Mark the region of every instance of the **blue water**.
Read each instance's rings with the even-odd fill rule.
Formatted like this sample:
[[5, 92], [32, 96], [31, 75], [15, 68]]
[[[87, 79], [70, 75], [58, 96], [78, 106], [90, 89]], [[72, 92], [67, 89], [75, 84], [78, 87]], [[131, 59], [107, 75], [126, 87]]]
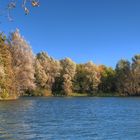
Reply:
[[10, 101], [0, 102], [0, 140], [140, 140], [140, 98], [105, 98], [86, 97], [68, 98], [52, 98], [32, 98], [22, 98], [18, 100], [14, 101]]

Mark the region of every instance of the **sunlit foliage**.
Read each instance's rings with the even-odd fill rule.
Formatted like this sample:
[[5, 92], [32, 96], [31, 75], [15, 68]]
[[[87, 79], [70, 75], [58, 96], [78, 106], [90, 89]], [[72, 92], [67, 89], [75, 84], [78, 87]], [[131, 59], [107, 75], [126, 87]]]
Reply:
[[27, 91], [31, 91], [31, 90], [35, 89], [34, 79], [35, 81], [34, 74], [35, 73], [34, 66], [34, 56], [33, 54], [30, 46], [26, 41], [20, 34], [18, 28], [16, 31], [10, 34], [9, 40], [10, 48], [12, 55], [12, 63], [16, 78], [18, 91], [22, 94]]
[[100, 82], [100, 76], [101, 76], [97, 66], [92, 62], [89, 62], [85, 64], [78, 64], [77, 66], [75, 78], [74, 84], [74, 88], [75, 92], [88, 93], [92, 95], [93, 94], [97, 92], [98, 90], [98, 86]]
[[17, 96], [16, 83], [14, 72], [12, 65], [12, 58], [9, 45], [8, 44], [7, 42], [6, 44], [6, 37], [2, 34], [0, 34], [0, 98], [6, 98], [10, 97], [9, 98]]
[[71, 58], [66, 58], [58, 61], [51, 57], [45, 52], [41, 52], [36, 55], [34, 55], [30, 46], [24, 38], [20, 34], [18, 28], [16, 31], [11, 33], [8, 39], [6, 37], [2, 32], [0, 35], [0, 100], [2, 99], [13, 98], [24, 95], [37, 96], [51, 95], [58, 96], [70, 96], [75, 94], [73, 93], [79, 93], [84, 95], [85, 93], [90, 96], [99, 95], [103, 93], [107, 95], [117, 92], [121, 96], [140, 96], [140, 55], [136, 55], [132, 58], [132, 62], [125, 60], [120, 60], [117, 64], [115, 69], [102, 65], [97, 65], [90, 61], [84, 64], [77, 64], [70, 59]]

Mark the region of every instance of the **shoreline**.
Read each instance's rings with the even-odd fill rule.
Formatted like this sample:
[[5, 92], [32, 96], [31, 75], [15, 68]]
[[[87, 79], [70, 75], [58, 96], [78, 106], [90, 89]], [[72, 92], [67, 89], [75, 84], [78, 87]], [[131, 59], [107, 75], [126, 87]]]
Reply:
[[55, 95], [41, 96], [27, 96], [27, 95], [15, 97], [3, 98], [5, 99], [0, 98], [0, 101], [13, 101], [17, 100], [21, 98], [27, 97], [28, 98], [33, 97], [37, 98], [42, 97], [49, 97], [47, 98], [51, 97], [55, 97], [53, 98], [58, 97], [63, 97], [61, 98], [70, 97], [84, 97], [82, 98], [87, 97], [108, 97], [106, 98], [111, 97], [140, 97], [140, 96], [126, 96], [120, 95], [117, 93], [98, 93], [93, 95], [89, 95], [85, 93], [84, 94], [78, 93], [73, 93], [71, 94], [66, 96], [64, 95]]
[[15, 95], [14, 97], [2, 98], [0, 98], [0, 101], [7, 101], [18, 100], [19, 98], [19, 96], [16, 97]]

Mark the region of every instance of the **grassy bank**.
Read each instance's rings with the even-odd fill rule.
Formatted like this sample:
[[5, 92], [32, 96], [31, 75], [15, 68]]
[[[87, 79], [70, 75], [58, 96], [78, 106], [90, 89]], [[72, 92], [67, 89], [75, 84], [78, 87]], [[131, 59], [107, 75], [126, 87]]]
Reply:
[[16, 100], [20, 97], [16, 96], [8, 96], [10, 97], [2, 98], [0, 96], [0, 101], [7, 101]]
[[[110, 93], [112, 92], [108, 93], [104, 93], [102, 92], [90, 94], [88, 93], [78, 93], [74, 92], [67, 95], [69, 97], [89, 97], [87, 96], [94, 97], [117, 97], [122, 96], [118, 93]], [[49, 96], [58, 97], [62, 97], [67, 96], [66, 95], [59, 93], [59, 92], [53, 95], [51, 91], [44, 89], [38, 89], [40, 88], [37, 89], [33, 92], [32, 93], [27, 95], [28, 96], [36, 96], [51, 97]]]
[[[120, 93], [101, 93], [103, 92], [91, 94], [85, 93], [72, 93], [66, 96], [67, 95], [63, 95], [59, 94], [53, 95], [50, 91], [46, 90], [42, 89], [44, 90], [37, 90], [31, 94], [25, 94], [21, 97], [123, 97], [125, 96], [118, 94]], [[9, 101], [18, 99], [20, 97], [13, 96], [15, 97], [13, 97], [1, 98], [0, 96], [0, 101]]]
[[30, 93], [25, 94], [24, 96], [36, 96], [40, 97], [41, 96], [46, 97], [53, 96], [51, 91], [47, 90], [48, 89], [43, 89], [37, 88], [36, 90]]
[[90, 94], [86, 93], [72, 93], [68, 96], [77, 97], [85, 97], [89, 96], [94, 97], [117, 97], [122, 96], [118, 93], [101, 93], [103, 92], [99, 93]]

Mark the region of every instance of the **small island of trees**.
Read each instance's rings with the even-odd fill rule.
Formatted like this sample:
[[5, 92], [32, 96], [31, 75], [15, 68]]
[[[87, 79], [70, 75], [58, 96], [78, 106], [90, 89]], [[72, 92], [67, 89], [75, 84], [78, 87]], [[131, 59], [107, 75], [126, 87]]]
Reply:
[[115, 69], [108, 67], [104, 65], [97, 65], [92, 62], [88, 62], [84, 64], [77, 64], [70, 59], [71, 58], [67, 58], [60, 60], [56, 60], [48, 55], [46, 52], [41, 52], [37, 54], [33, 54], [32, 50], [30, 46], [27, 42], [20, 34], [19, 29], [14, 32], [10, 33], [9, 37], [6, 37], [2, 32], [0, 35], [0, 100], [9, 99], [15, 99], [21, 96], [78, 96], [78, 95], [82, 96], [86, 95], [87, 96], [140, 96], [140, 54], [135, 55], [132, 59], [132, 62], [123, 59], [118, 62]]

